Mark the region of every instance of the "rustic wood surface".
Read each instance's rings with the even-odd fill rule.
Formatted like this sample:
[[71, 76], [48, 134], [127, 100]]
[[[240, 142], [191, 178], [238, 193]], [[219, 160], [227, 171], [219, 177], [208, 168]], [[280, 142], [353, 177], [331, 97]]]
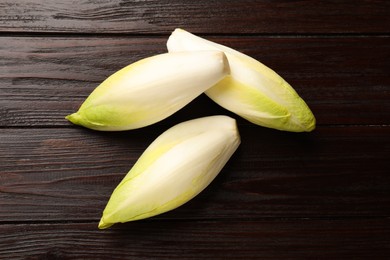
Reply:
[[[0, 259], [390, 259], [390, 36], [389, 1], [160, 1], [145, 0], [137, 1], [61, 1], [3, 0], [0, 7]], [[248, 54], [271, 67], [291, 83], [312, 109], [317, 119], [317, 129], [310, 133], [287, 133], [255, 126], [223, 109], [203, 95], [174, 115], [154, 125], [138, 130], [113, 133], [98, 132], [71, 125], [63, 117], [75, 111], [92, 90], [104, 79], [117, 70], [139, 59], [166, 51], [165, 43], [170, 32], [178, 26]], [[97, 225], [103, 209], [112, 191], [147, 146], [161, 133], [172, 125], [189, 119], [214, 114], [225, 114], [236, 117], [242, 139], [241, 146], [213, 183], [197, 197], [178, 209], [146, 220], [117, 225], [107, 230], [98, 230]]]
[[362, 0], [358, 1], [348, 0], [339, 1], [335, 0], [329, 1], [322, 0], [316, 1], [290, 1], [242, 0], [238, 1], [226, 0], [183, 0], [179, 1], [169, 0], [147, 0], [133, 1], [113, 0], [109, 1], [93, 0], [69, 1], [58, 0], [46, 1], [24, 0], [3, 0], [0, 5], [3, 15], [1, 22], [2, 30], [8, 32], [56, 32], [79, 33], [135, 33], [158, 34], [171, 32], [172, 28], [181, 26], [193, 32], [218, 34], [269, 33], [275, 34], [286, 33], [370, 33], [388, 33], [390, 21], [389, 13], [390, 2], [385, 0]]

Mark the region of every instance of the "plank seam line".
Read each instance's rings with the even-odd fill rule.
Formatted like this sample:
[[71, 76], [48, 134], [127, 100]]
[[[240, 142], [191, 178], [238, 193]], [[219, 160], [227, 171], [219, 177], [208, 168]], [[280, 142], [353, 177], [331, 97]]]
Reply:
[[[143, 220], [144, 223], [149, 222], [163, 222], [167, 223], [172, 222], [232, 222], [241, 222], [276, 221], [282, 221], [286, 222], [291, 221], [330, 221], [353, 220], [390, 220], [390, 215], [366, 216], [330, 216], [326, 217], [322, 216], [300, 217], [269, 217], [249, 218], [214, 218], [206, 219], [208, 218], [200, 219], [202, 218], [196, 219], [147, 219]], [[4, 221], [0, 221], [0, 226], [9, 225], [42, 225], [65, 224], [91, 224], [98, 223], [99, 219], [85, 219], [83, 220], [36, 220]]]
[[[208, 37], [237, 37], [270, 38], [374, 38], [372, 37], [381, 38], [386, 38], [390, 37], [390, 32], [384, 33], [311, 33], [210, 33], [194, 32], [196, 35]], [[32, 32], [4, 31], [0, 31], [0, 37], [72, 37], [76, 38], [77, 37], [105, 38], [124, 37], [153, 38], [160, 38], [164, 37], [166, 38], [172, 33], [112, 33], [104, 32], [100, 33], [88, 32]]]

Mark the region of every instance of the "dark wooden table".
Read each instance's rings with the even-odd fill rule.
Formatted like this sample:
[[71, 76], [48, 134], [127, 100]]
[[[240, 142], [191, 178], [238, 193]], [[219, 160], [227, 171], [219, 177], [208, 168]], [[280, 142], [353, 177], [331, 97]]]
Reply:
[[[0, 8], [0, 259], [390, 259], [390, 2], [385, 0], [371, 1], [222, 1], [158, 1], [152, 0], [130, 1], [101, 1], [95, 0], [69, 1], [1, 0]], [[63, 116], [75, 111], [92, 90], [104, 79], [117, 70], [139, 59], [166, 51], [165, 43], [171, 31], [177, 26], [250, 55], [274, 69], [288, 81], [307, 102], [316, 116], [318, 125], [314, 132], [301, 134], [276, 131], [253, 125], [220, 108], [205, 96], [201, 96], [180, 112], [155, 125], [138, 130], [114, 133], [97, 132], [70, 125]], [[226, 114], [237, 118], [243, 144], [217, 178], [203, 193], [179, 209], [150, 219], [115, 226], [107, 230], [98, 230], [97, 225], [104, 207], [112, 191], [150, 142], [169, 127], [184, 120], [214, 114]]]

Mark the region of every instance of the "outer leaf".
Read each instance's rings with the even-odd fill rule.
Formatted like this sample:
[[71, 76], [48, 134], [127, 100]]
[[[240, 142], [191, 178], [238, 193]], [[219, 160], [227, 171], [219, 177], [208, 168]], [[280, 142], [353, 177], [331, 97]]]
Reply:
[[200, 51], [198, 52], [185, 52], [161, 54], [138, 61], [120, 70], [112, 75], [96, 88], [85, 101], [77, 112], [66, 117], [71, 122], [91, 129], [107, 131], [128, 130], [143, 127], [157, 122], [164, 119], [179, 110], [199, 95], [222, 79], [228, 72], [226, 58], [222, 51]]
[[186, 51], [213, 50], [219, 50], [225, 52], [229, 63], [231, 74], [206, 91], [206, 94], [217, 103], [223, 107], [239, 115], [256, 124], [276, 129], [296, 132], [307, 131], [312, 131], [315, 127], [315, 120], [314, 116], [307, 105], [287, 82], [276, 73], [265, 65], [246, 55], [230, 48], [204, 39], [194, 35], [181, 29], [176, 29], [169, 38], [167, 45], [169, 52]]
[[115, 223], [132, 221], [146, 218], [163, 213], [178, 207], [190, 200], [203, 190], [218, 174], [240, 144], [240, 139], [236, 125], [235, 120], [226, 116], [211, 116], [192, 120], [179, 124], [169, 129], [157, 138], [145, 151], [133, 167], [114, 191], [103, 213], [99, 228], [106, 228]]

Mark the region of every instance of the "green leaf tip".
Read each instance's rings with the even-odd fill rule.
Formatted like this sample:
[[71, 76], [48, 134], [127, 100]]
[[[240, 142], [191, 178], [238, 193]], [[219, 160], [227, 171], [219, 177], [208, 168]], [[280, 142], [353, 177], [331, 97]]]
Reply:
[[98, 226], [99, 229], [106, 229], [112, 226], [113, 225], [115, 224], [113, 223], [105, 223], [103, 219], [104, 218], [102, 218], [99, 223]]
[[80, 120], [81, 122], [82, 118], [77, 112], [66, 116], [65, 119], [66, 119], [72, 123], [78, 125], [80, 125]]

